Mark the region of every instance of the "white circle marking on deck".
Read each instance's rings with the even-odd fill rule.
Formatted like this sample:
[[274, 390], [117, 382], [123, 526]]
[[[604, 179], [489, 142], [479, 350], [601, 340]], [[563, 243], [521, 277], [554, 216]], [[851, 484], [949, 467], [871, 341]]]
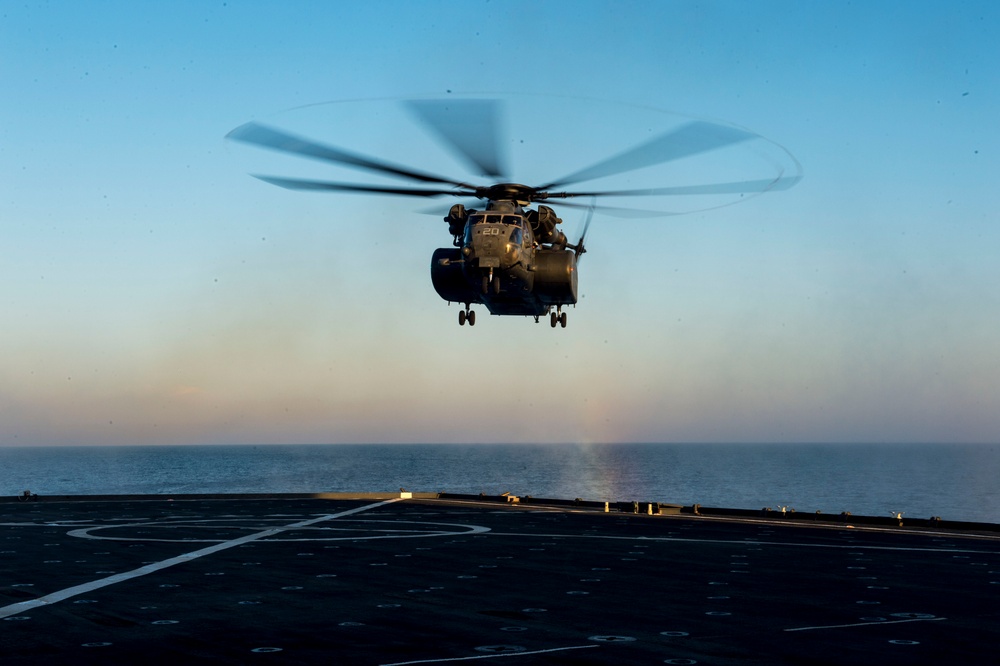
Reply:
[[[155, 528], [175, 531], [180, 528], [199, 531], [212, 530], [218, 532], [233, 531], [259, 533], [274, 529], [276, 534], [262, 537], [258, 540], [269, 542], [319, 542], [414, 538], [450, 536], [467, 536], [489, 532], [490, 528], [477, 525], [387, 519], [383, 520], [359, 519], [338, 520], [337, 525], [348, 523], [349, 527], [338, 527], [306, 525], [271, 527], [265, 524], [275, 519], [224, 518], [187, 520], [153, 523], [146, 522], [96, 526], [75, 529], [68, 532], [72, 537], [100, 540], [133, 542], [200, 543], [226, 543], [232, 540], [228, 535], [220, 534], [214, 538], [194, 538], [190, 537], [172, 538], [153, 537], [138, 533], [126, 536], [112, 536], [109, 531], [133, 530], [138, 527]], [[292, 531], [310, 536], [281, 538], [277, 535]], [[315, 556], [314, 553], [303, 552], [296, 555], [303, 557]], [[237, 526], [233, 522], [244, 523]]]

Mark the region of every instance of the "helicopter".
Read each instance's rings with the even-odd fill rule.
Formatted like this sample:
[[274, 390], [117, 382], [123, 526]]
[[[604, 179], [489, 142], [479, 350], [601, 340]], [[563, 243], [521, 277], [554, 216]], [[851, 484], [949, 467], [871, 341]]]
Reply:
[[[585, 237], [595, 211], [621, 217], [659, 216], [670, 213], [595, 205], [598, 198], [753, 193], [790, 188], [801, 178], [781, 173], [768, 179], [624, 190], [565, 190], [567, 186], [685, 158], [757, 138], [757, 134], [735, 127], [696, 119], [639, 144], [619, 154], [540, 185], [532, 186], [511, 182], [506, 175], [498, 128], [502, 110], [499, 99], [408, 99], [407, 110], [478, 175], [490, 181], [479, 186], [313, 141], [252, 121], [231, 131], [225, 138], [259, 147], [418, 183], [413, 187], [300, 179], [253, 174], [259, 180], [291, 190], [340, 192], [430, 198], [446, 196], [464, 197], [472, 201], [452, 205], [445, 218], [453, 246], [433, 251], [430, 268], [432, 285], [443, 301], [465, 305], [458, 313], [459, 325], [476, 325], [475, 305], [483, 305], [493, 315], [532, 316], [537, 324], [547, 314], [551, 327], [567, 327], [566, 307], [578, 304], [578, 267], [586, 250]], [[563, 221], [549, 204], [586, 210], [586, 218], [580, 238], [573, 244], [559, 228]], [[572, 202], [568, 199], [590, 199], [589, 203]]]

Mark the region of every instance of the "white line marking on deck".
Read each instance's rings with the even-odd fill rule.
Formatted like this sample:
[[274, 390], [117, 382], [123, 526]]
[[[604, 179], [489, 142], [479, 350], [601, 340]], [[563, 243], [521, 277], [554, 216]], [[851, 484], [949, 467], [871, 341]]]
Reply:
[[515, 657], [571, 650], [594, 648], [600, 647], [599, 645], [589, 644], [591, 645], [574, 646], [530, 651], [462, 657], [419, 660], [383, 664], [380, 666], [406, 666], [418, 664], [441, 663], [485, 659], [492, 659], [506, 657]]
[[939, 617], [934, 618], [919, 618], [891, 621], [883, 621], [859, 623], [836, 625], [810, 627], [806, 627], [783, 629], [786, 632], [843, 628], [878, 625], [886, 625], [902, 623], [936, 621], [946, 620], [948, 618]]
[[218, 552], [287, 531], [309, 526], [313, 524], [359, 513], [400, 501], [400, 497], [388, 500], [279, 527], [269, 529], [239, 538], [214, 545], [141, 567], [131, 571], [118, 574], [61, 590], [35, 599], [0, 607], [0, 619], [19, 614], [40, 607], [48, 605], [101, 588], [148, 574]]

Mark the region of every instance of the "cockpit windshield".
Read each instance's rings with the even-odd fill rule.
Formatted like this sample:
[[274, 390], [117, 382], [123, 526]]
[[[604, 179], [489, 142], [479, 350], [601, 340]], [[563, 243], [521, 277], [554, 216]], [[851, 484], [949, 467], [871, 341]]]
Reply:
[[465, 230], [464, 239], [465, 244], [471, 244], [474, 236], [483, 235], [508, 237], [511, 244], [522, 244], [526, 224], [523, 217], [518, 215], [487, 213], [487, 214], [480, 213], [469, 216]]

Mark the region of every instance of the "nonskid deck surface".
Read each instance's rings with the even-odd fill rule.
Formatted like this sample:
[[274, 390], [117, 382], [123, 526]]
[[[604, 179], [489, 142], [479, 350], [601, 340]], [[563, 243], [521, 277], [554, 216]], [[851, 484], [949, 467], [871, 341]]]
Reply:
[[994, 663], [1000, 636], [1000, 540], [943, 532], [801, 526], [772, 521], [735, 522], [683, 515], [655, 516], [489, 503], [407, 499], [203, 499], [176, 501], [160, 500], [0, 503], [0, 649], [4, 664], [72, 663], [125, 664], [144, 662], [415, 664], [478, 662], [509, 664], [835, 664]]

